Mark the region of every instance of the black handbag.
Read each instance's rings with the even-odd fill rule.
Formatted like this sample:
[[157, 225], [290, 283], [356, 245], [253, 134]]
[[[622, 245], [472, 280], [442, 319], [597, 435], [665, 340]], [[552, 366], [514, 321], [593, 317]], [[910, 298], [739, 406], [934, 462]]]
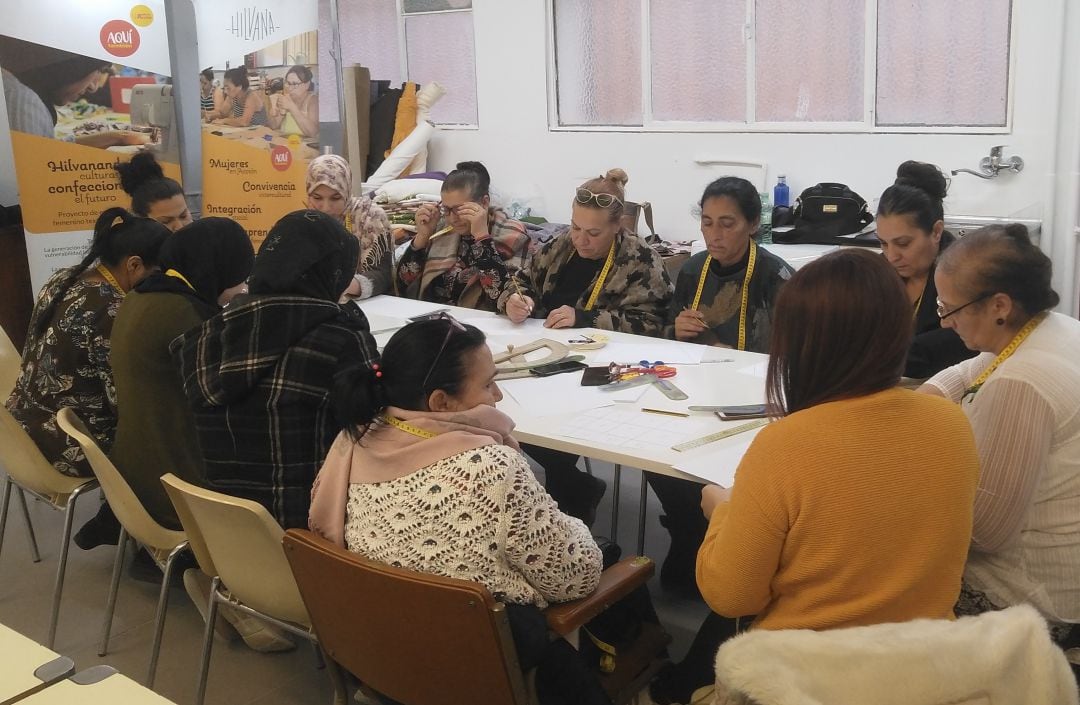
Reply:
[[[774, 242], [786, 244], [868, 244], [856, 238], [845, 238], [841, 236], [857, 233], [874, 220], [864, 199], [844, 184], [825, 182], [808, 188], [801, 193], [794, 208], [794, 227], [791, 231], [773, 233]], [[875, 237], [871, 244], [878, 245]]]

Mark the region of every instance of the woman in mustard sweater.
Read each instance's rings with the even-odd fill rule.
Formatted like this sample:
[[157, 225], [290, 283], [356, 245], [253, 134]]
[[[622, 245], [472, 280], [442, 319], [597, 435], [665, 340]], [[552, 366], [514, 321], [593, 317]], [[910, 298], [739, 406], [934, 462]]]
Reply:
[[[728, 618], [755, 615], [751, 629], [828, 629], [925, 618], [952, 619], [968, 549], [979, 463], [971, 427], [955, 404], [897, 387], [912, 337], [911, 306], [900, 279], [883, 257], [861, 250], [843, 249], [802, 268], [781, 290], [776, 304], [766, 385], [768, 400], [778, 420], [761, 430], [744, 456], [731, 489], [708, 485], [702, 492], [702, 507], [711, 522], [697, 559], [697, 584], [713, 612]], [[696, 643], [687, 658], [662, 683], [670, 694], [713, 682], [711, 664], [721, 633], [713, 628], [713, 644]], [[690, 663], [707, 663], [705, 672], [690, 673]]]

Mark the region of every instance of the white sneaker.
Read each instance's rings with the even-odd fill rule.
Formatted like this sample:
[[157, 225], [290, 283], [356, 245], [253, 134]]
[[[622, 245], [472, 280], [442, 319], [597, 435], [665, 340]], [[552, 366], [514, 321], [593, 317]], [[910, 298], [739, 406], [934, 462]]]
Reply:
[[[224, 605], [219, 605], [219, 615], [224, 618], [215, 621], [215, 633], [230, 642], [240, 636], [251, 649], [261, 652], [280, 652], [295, 649], [295, 644], [284, 631], [267, 622]], [[186, 570], [183, 577], [186, 591], [196, 606], [204, 621], [208, 618], [206, 612], [210, 596], [211, 578], [197, 568]]]

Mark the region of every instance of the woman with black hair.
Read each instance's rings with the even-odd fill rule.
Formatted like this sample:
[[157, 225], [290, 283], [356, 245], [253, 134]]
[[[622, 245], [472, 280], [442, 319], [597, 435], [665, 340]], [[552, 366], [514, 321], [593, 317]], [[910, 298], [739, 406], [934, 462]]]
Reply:
[[494, 311], [503, 287], [524, 264], [530, 240], [523, 224], [510, 218], [500, 209], [490, 206], [490, 174], [480, 162], [461, 162], [447, 177], [442, 186], [440, 204], [424, 203], [416, 213], [416, 235], [399, 260], [397, 271], [397, 290], [404, 297]]
[[91, 470], [79, 446], [56, 425], [56, 413], [62, 408], [73, 407], [87, 425], [98, 444], [107, 451], [112, 445], [116, 422], [116, 401], [110, 357], [110, 338], [117, 312], [126, 293], [157, 266], [159, 251], [170, 233], [156, 222], [134, 216], [120, 208], [109, 208], [98, 217], [89, 250], [77, 266], [59, 271], [46, 282], [35, 304], [23, 353], [22, 372], [6, 405], [58, 472], [73, 476], [91, 476]]
[[200, 72], [199, 78], [200, 84], [200, 106], [203, 119], [207, 120], [220, 110], [226, 99], [222, 89], [214, 85], [215, 77], [214, 72], [212, 68], [206, 68]]
[[192, 219], [181, 185], [176, 181], [165, 176], [162, 167], [151, 152], [140, 152], [127, 162], [117, 162], [114, 168], [118, 172], [122, 188], [132, 199], [132, 211], [138, 215], [156, 220], [173, 232], [191, 223]]
[[[56, 107], [74, 102], [84, 95], [100, 89], [106, 82], [112, 70], [110, 62], [12, 38], [0, 36], [0, 66], [10, 129], [29, 134], [54, 139], [57, 119]], [[103, 148], [116, 145], [138, 145], [147, 143], [147, 135], [125, 130], [115, 130], [72, 138], [75, 142], [87, 146]]]
[[260, 95], [251, 90], [246, 67], [237, 67], [224, 72], [224, 92], [227, 99], [211, 121], [212, 123], [243, 127], [250, 126], [267, 126], [269, 121], [264, 103]]
[[307, 66], [297, 65], [289, 69], [284, 79], [284, 93], [271, 97], [273, 109], [268, 116], [270, 126], [285, 135], [299, 135], [307, 137], [317, 136], [319, 131], [318, 106], [318, 96], [314, 89], [313, 73]]
[[201, 324], [244, 288], [255, 255], [249, 237], [240, 224], [225, 218], [212, 217], [202, 219], [172, 234], [161, 251], [161, 270], [144, 280], [125, 301], [118, 314], [112, 335], [113, 357], [119, 415], [116, 438], [110, 457], [153, 518], [167, 527], [179, 529], [181, 525], [158, 477], [170, 471], [189, 481], [201, 485], [203, 466], [191, 413], [183, 393], [180, 375], [170, 355], [169, 346], [176, 337]]
[[908, 354], [905, 370], [905, 377], [924, 379], [978, 353], [968, 349], [954, 330], [942, 325], [936, 311], [937, 292], [934, 279], [937, 257], [957, 239], [944, 228], [943, 200], [947, 191], [947, 179], [935, 165], [907, 160], [899, 166], [894, 184], [885, 190], [879, 200], [876, 218], [877, 235], [884, 255], [905, 283], [905, 290], [912, 305], [915, 336]]
[[494, 406], [502, 396], [494, 380], [496, 369], [482, 331], [446, 316], [410, 324], [391, 337], [381, 359], [347, 365], [335, 377], [332, 400], [343, 427], [321, 468], [312, 496], [310, 529], [370, 559], [414, 571], [482, 583], [505, 604], [523, 670], [538, 666], [537, 685], [541, 703], [610, 703], [602, 688], [573, 648], [562, 639], [551, 639], [539, 610], [550, 604], [584, 597], [598, 586], [602, 554], [582, 521], [564, 514], [537, 481], [511, 433], [514, 423]]

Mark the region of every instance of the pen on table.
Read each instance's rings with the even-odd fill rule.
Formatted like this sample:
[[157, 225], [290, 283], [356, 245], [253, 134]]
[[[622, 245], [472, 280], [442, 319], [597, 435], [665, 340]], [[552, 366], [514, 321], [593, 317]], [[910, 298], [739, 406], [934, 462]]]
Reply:
[[646, 413], [650, 413], [669, 416], [686, 418], [690, 416], [689, 414], [681, 412], [647, 408], [642, 408], [641, 411]]

